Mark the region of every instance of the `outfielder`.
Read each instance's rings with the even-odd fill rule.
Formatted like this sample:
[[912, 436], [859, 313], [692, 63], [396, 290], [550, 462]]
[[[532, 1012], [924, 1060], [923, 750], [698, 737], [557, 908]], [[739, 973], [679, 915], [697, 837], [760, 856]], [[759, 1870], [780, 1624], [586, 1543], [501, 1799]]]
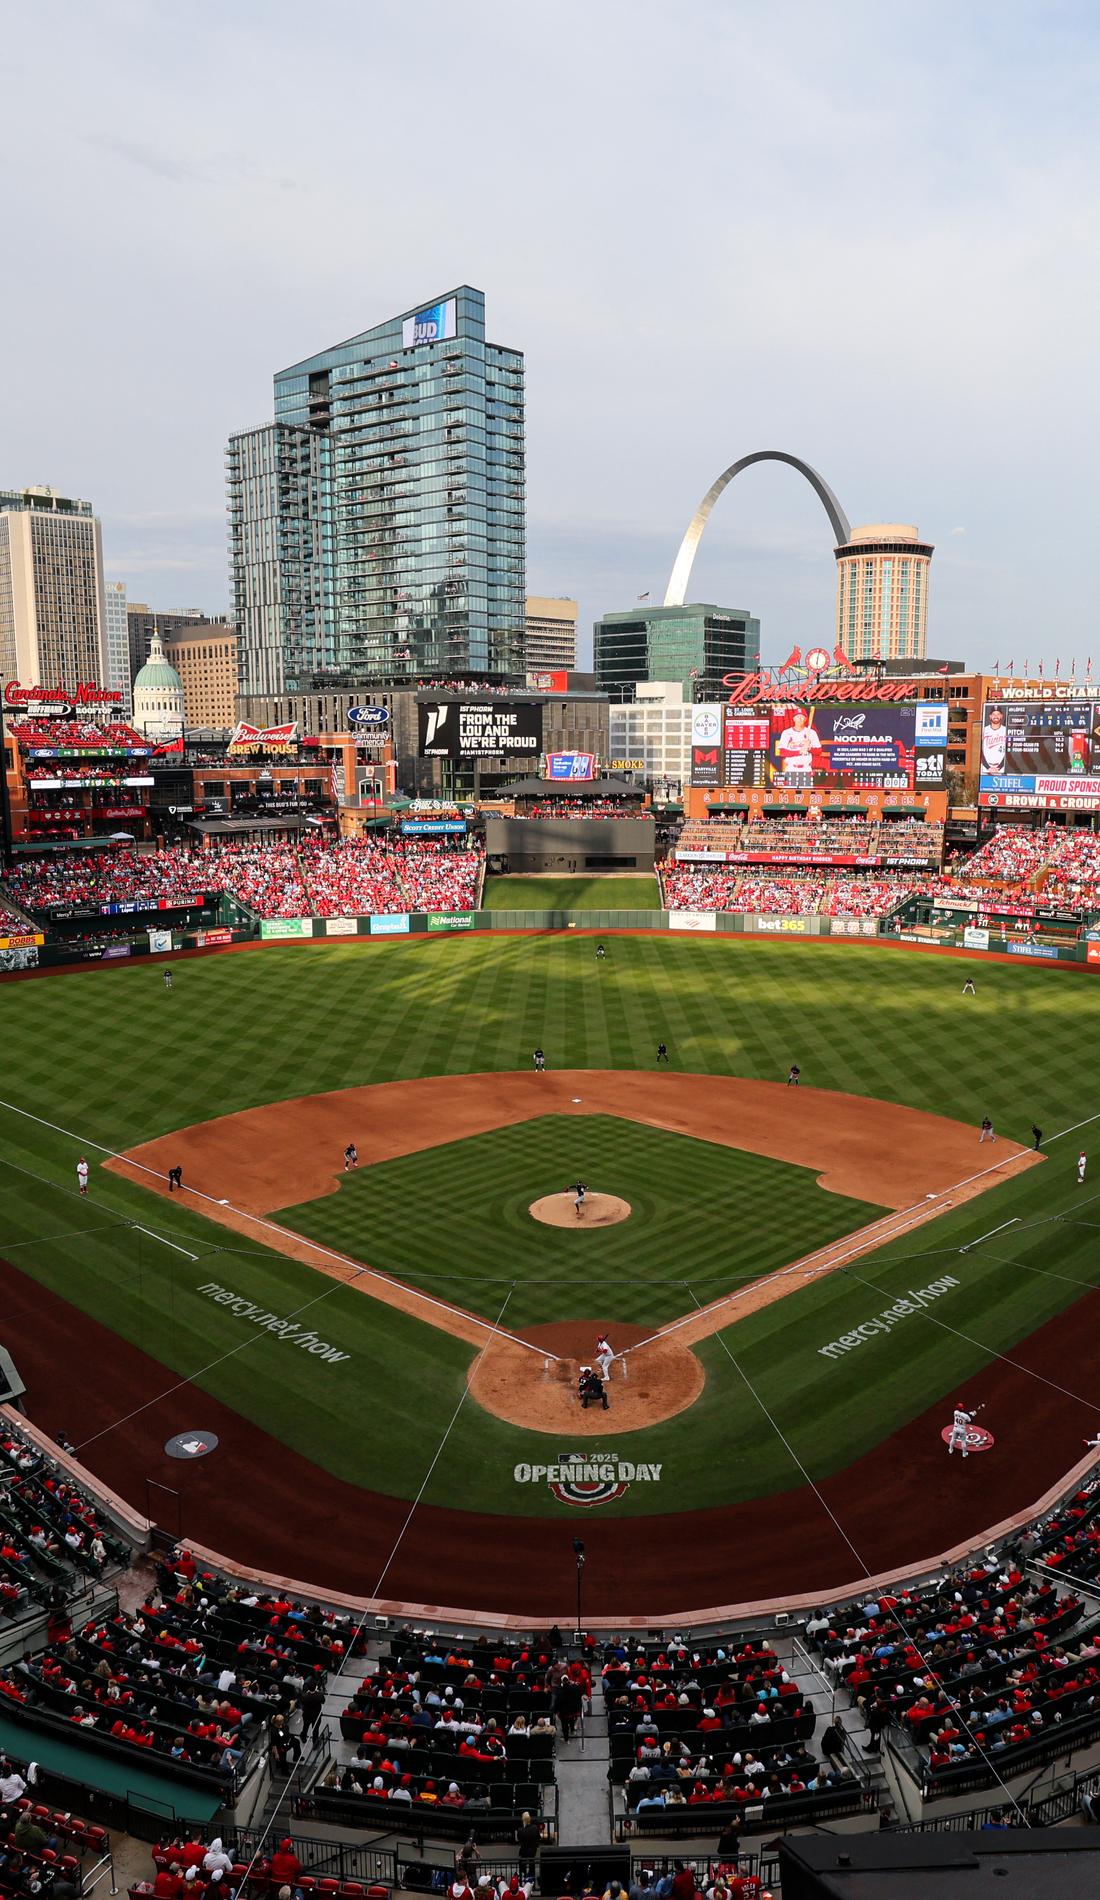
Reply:
[[82, 1155], [76, 1166], [79, 1191], [81, 1195], [87, 1195], [89, 1179], [89, 1165], [86, 1159]]
[[1079, 1184], [1083, 1184], [1086, 1175], [1087, 1157], [1084, 1150], [1079, 1153], [1077, 1164], [1077, 1178]]
[[606, 1384], [609, 1378], [610, 1366], [616, 1356], [614, 1350], [605, 1334], [599, 1334], [596, 1344], [595, 1355], [601, 1378]]
[[954, 1410], [951, 1434], [948, 1443], [949, 1454], [953, 1454], [957, 1448], [965, 1459], [968, 1455], [968, 1431], [976, 1413], [965, 1409], [960, 1401]]

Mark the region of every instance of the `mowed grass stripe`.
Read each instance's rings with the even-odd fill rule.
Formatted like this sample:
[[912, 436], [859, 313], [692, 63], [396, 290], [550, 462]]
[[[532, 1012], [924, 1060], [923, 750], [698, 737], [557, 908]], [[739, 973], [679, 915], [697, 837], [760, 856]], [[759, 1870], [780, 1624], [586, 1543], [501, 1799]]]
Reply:
[[[337, 1194], [279, 1212], [280, 1223], [492, 1319], [506, 1286], [514, 1286], [508, 1321], [514, 1327], [548, 1319], [599, 1316], [647, 1325], [663, 1325], [690, 1307], [684, 1288], [688, 1279], [710, 1299], [879, 1217], [883, 1209], [819, 1189], [813, 1171], [603, 1115], [542, 1118], [368, 1168], [342, 1179]], [[608, 1229], [552, 1228], [532, 1220], [529, 1203], [578, 1179], [629, 1202], [632, 1218]]]

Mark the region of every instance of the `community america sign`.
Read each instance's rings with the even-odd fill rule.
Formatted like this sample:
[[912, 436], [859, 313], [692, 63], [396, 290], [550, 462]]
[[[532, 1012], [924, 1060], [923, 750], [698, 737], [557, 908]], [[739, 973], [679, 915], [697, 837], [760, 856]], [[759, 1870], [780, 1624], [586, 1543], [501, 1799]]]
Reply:
[[513, 1473], [514, 1481], [521, 1484], [546, 1482], [553, 1496], [561, 1503], [577, 1508], [589, 1508], [611, 1502], [624, 1495], [632, 1482], [659, 1482], [663, 1466], [620, 1459], [614, 1453], [597, 1453], [590, 1456], [576, 1452], [552, 1464], [516, 1463]]

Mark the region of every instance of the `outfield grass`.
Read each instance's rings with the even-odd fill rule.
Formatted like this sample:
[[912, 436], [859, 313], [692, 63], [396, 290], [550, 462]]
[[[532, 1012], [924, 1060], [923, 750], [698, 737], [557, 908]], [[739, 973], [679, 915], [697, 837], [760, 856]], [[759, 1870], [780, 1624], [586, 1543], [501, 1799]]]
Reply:
[[[881, 1216], [883, 1208], [824, 1191], [810, 1169], [602, 1115], [579, 1118], [549, 1116], [344, 1175], [337, 1194], [279, 1212], [281, 1224], [493, 1319], [511, 1289], [508, 1324], [513, 1329], [557, 1318], [614, 1316], [655, 1329], [682, 1314], [695, 1294], [704, 1303]], [[585, 1231], [541, 1225], [527, 1211], [532, 1200], [561, 1190], [579, 1178], [630, 1203], [631, 1217], [615, 1226]]]
[[660, 896], [657, 880], [651, 876], [567, 876], [563, 877], [507, 875], [486, 878], [483, 901], [485, 910], [531, 911], [552, 910], [567, 911], [660, 910]]
[[[897, 1100], [976, 1123], [988, 1111], [1001, 1132], [1025, 1140], [1033, 1120], [1055, 1137], [1048, 1161], [828, 1280], [816, 1281], [698, 1348], [708, 1376], [703, 1398], [685, 1414], [641, 1435], [636, 1453], [667, 1462], [668, 1487], [635, 1486], [611, 1511], [685, 1509], [768, 1492], [800, 1477], [725, 1354], [726, 1340], [813, 1475], [841, 1468], [1054, 1314], [1100, 1277], [1100, 1201], [1091, 1184], [1100, 1164], [1098, 1113], [1093, 999], [1086, 978], [1006, 965], [982, 965], [976, 998], [962, 997], [959, 962], [880, 948], [658, 937], [616, 938], [598, 965], [589, 939], [458, 937], [423, 943], [296, 946], [178, 963], [171, 994], [156, 967], [100, 969], [0, 987], [0, 1253], [318, 1462], [379, 1490], [415, 1496], [461, 1399], [469, 1348], [260, 1247], [248, 1247], [183, 1204], [155, 1202], [139, 1187], [94, 1165], [90, 1199], [75, 1196], [74, 1161], [265, 1100], [402, 1077], [524, 1067], [540, 1042], [553, 1066], [645, 1068], [662, 1037], [680, 1069], [781, 1079], [797, 1060], [805, 1083]], [[555, 1514], [562, 1508], [534, 1485], [511, 1491], [512, 1463], [546, 1455], [546, 1440], [463, 1405], [424, 1495], [428, 1502]], [[669, 1246], [668, 1270], [705, 1295], [723, 1268], [757, 1256], [783, 1203], [749, 1194], [716, 1267], [710, 1254]], [[258, 1331], [197, 1291], [215, 1281], [288, 1316], [308, 1304], [308, 1324], [350, 1358], [330, 1366]], [[835, 1362], [818, 1348], [944, 1269], [961, 1282], [930, 1310]], [[441, 1273], [471, 1238], [465, 1206], [442, 1199], [430, 1174], [421, 1183], [420, 1225], [433, 1234]], [[326, 1215], [371, 1200], [368, 1170], [325, 1204]], [[679, 1190], [652, 1170], [638, 1191], [676, 1212]], [[482, 1248], [504, 1274], [508, 1242], [489, 1231]], [[431, 1269], [412, 1208], [405, 1248]], [[1009, 1220], [1018, 1224], [964, 1257], [957, 1248]], [[1078, 1190], [1073, 1163], [1082, 1143], [1090, 1156], [1090, 1184]], [[138, 1222], [188, 1251], [178, 1253], [126, 1223]], [[656, 1297], [661, 1263], [654, 1255], [646, 1297]], [[626, 1259], [621, 1297], [639, 1299]], [[534, 1278], [501, 1300], [532, 1295]], [[207, 1365], [232, 1350], [231, 1369]]]

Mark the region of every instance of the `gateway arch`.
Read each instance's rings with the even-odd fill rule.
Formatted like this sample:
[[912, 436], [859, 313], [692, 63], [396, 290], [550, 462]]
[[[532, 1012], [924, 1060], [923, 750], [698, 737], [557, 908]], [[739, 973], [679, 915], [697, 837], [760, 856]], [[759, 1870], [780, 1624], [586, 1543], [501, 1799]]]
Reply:
[[714, 505], [731, 481], [743, 470], [757, 463], [771, 461], [787, 464], [797, 470], [815, 491], [826, 512], [838, 546], [848, 542], [851, 534], [849, 522], [835, 495], [820, 475], [800, 458], [782, 451], [764, 450], [746, 455], [730, 466], [713, 484], [701, 502], [682, 540], [663, 601], [666, 608], [684, 604], [696, 552]]

